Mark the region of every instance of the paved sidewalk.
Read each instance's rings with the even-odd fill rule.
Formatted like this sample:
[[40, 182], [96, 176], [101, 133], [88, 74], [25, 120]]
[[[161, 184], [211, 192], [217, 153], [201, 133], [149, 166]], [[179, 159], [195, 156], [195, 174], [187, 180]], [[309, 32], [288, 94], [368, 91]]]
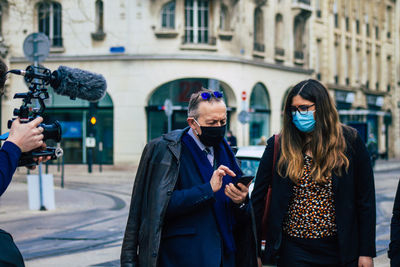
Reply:
[[[57, 215], [64, 214], [74, 211], [82, 211], [89, 210], [95, 207], [100, 209], [109, 207], [116, 204], [105, 197], [88, 192], [84, 194], [79, 189], [80, 186], [89, 186], [92, 188], [112, 188], [119, 192], [123, 192], [121, 197], [127, 206], [122, 210], [127, 218], [127, 210], [129, 206], [130, 194], [136, 170], [136, 166], [103, 166], [103, 172], [100, 173], [97, 164], [93, 169], [93, 173], [87, 174], [87, 165], [67, 165], [65, 168], [65, 181], [66, 188], [60, 189], [61, 177], [61, 172], [57, 172], [57, 166], [50, 166], [49, 172], [54, 174], [55, 187], [56, 193], [56, 210], [43, 212], [37, 211], [29, 211], [28, 208], [26, 182], [26, 169], [20, 168], [17, 172], [9, 189], [0, 201], [0, 225], [6, 222], [43, 217], [44, 214], [49, 217]], [[26, 261], [26, 267], [53, 266], [67, 267], [84, 266], [119, 266], [119, 258], [121, 246], [121, 240], [83, 252], [77, 251], [73, 253], [56, 255], [49, 257], [32, 259]], [[28, 237], [33, 238], [49, 231], [46, 227], [42, 228], [33, 228], [17, 230], [12, 232], [17, 242], [25, 240]], [[379, 159], [376, 163], [375, 171], [380, 171], [400, 169], [400, 159], [387, 161]], [[385, 253], [375, 258], [375, 266], [389, 266], [389, 262]]]

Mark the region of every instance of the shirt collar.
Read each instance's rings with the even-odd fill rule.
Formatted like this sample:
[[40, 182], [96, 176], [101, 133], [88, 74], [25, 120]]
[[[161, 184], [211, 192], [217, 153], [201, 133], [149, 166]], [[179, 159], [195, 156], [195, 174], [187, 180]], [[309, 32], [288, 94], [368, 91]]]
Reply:
[[188, 132], [189, 135], [193, 138], [195, 142], [203, 152], [206, 148], [208, 148], [210, 151], [212, 155], [214, 151], [213, 152], [213, 147], [211, 146], [212, 147], [206, 147], [199, 139], [193, 131], [193, 130], [191, 127]]

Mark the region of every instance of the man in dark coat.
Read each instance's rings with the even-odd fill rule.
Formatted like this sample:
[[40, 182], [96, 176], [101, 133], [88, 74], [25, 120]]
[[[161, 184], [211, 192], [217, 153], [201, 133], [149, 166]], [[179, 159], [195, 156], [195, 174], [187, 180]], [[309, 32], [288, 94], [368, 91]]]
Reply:
[[400, 266], [400, 180], [399, 180], [393, 208], [393, 215], [391, 221], [391, 230], [390, 237], [391, 241], [389, 247], [388, 255], [391, 260], [391, 266], [396, 267], [396, 266]]
[[121, 252], [121, 266], [127, 267], [132, 266], [160, 267], [164, 266], [177, 267], [215, 267], [256, 266], [255, 232], [251, 225], [251, 205], [249, 205], [247, 185], [239, 184], [237, 189], [234, 185], [241, 173], [233, 154], [224, 138], [226, 123], [226, 107], [220, 92], [207, 90], [203, 90], [192, 95], [188, 106], [188, 128], [171, 132], [150, 142], [144, 149], [137, 172], [133, 190], [130, 210]]

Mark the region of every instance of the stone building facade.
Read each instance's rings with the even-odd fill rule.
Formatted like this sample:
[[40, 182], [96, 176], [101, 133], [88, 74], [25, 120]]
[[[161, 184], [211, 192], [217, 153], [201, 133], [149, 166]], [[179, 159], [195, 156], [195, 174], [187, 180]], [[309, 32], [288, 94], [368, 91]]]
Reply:
[[399, 110], [398, 104], [399, 96], [399, 2], [390, 0], [386, 1], [371, 0], [367, 1], [357, 0], [346, 1], [340, 0], [325, 1], [321, 0], [314, 0], [314, 13], [312, 17], [312, 50], [311, 55], [312, 67], [315, 71], [315, 77], [327, 84], [335, 98], [342, 122], [349, 124], [359, 129], [367, 139], [373, 135], [377, 140], [379, 147], [379, 152], [384, 156], [399, 156], [400, 139]]
[[[280, 130], [283, 101], [289, 88], [301, 80], [311, 77], [318, 78], [329, 86], [338, 103], [345, 99], [345, 108], [340, 110], [344, 121], [357, 125], [366, 122], [359, 113], [370, 110], [367, 103], [383, 104], [381, 109], [373, 109], [377, 118], [377, 129], [385, 125], [387, 129], [378, 131], [381, 153], [388, 147], [391, 156], [400, 155], [398, 143], [399, 132], [397, 99], [399, 54], [395, 49], [398, 39], [399, 4], [388, 0], [380, 10], [392, 7], [391, 42], [387, 37], [384, 25], [380, 29], [380, 39], [375, 41], [373, 24], [369, 24], [372, 38], [346, 31], [343, 6], [351, 0], [335, 4], [333, 1], [285, 0], [75, 0], [69, 1], [1, 0], [0, 52], [11, 68], [22, 69], [31, 63], [23, 55], [23, 42], [28, 35], [35, 32], [43, 32], [49, 37], [51, 45], [49, 57], [41, 64], [52, 70], [64, 65], [103, 74], [108, 82], [107, 96], [98, 104], [96, 131], [97, 150], [102, 142], [103, 152], [96, 154], [96, 161], [119, 164], [136, 164], [146, 143], [170, 129], [185, 127], [188, 96], [202, 87], [223, 91], [228, 107], [228, 126], [238, 138], [239, 145], [257, 144], [262, 136], [269, 136]], [[84, 141], [88, 135], [90, 109], [88, 101], [74, 101], [51, 93], [47, 105], [46, 120], [61, 120], [65, 134], [62, 143], [68, 163], [85, 163], [87, 151]], [[352, 50], [376, 55], [378, 50], [382, 68], [390, 61], [392, 76], [386, 75], [386, 69], [379, 70], [379, 90], [371, 86], [377, 83], [376, 71], [369, 75], [369, 86], [365, 87], [364, 67], [357, 73], [363, 73], [358, 81], [354, 68], [356, 60], [352, 54], [352, 67], [344, 73], [347, 46]], [[5, 132], [7, 120], [12, 117], [12, 110], [21, 104], [11, 96], [27, 89], [22, 78], [10, 75], [1, 105], [1, 129]], [[353, 32], [355, 10], [361, 10], [352, 5], [350, 17]], [[244, 110], [249, 112], [241, 115], [249, 121], [245, 125], [239, 122], [239, 113]], [[165, 113], [166, 105], [173, 109], [169, 119]], [[336, 9], [340, 27], [333, 25]], [[359, 28], [363, 28], [364, 23], [360, 14]], [[375, 1], [371, 1], [371, 12], [375, 11]], [[370, 14], [370, 22], [374, 23], [374, 15]], [[381, 13], [379, 23], [385, 25]], [[332, 68], [334, 57], [337, 68]], [[331, 56], [334, 51], [338, 52], [337, 57]], [[371, 67], [377, 57], [371, 58]], [[358, 121], [352, 120], [357, 115]]]

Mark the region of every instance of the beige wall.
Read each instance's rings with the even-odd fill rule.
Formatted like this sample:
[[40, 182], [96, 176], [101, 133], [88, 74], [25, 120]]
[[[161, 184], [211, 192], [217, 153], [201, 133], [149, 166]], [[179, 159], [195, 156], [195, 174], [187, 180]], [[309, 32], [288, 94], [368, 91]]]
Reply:
[[[280, 111], [284, 95], [288, 88], [298, 82], [309, 77], [316, 65], [316, 40], [320, 39], [322, 43], [321, 63], [322, 81], [331, 87], [355, 92], [356, 96], [354, 106], [365, 106], [365, 90], [357, 82], [351, 69], [350, 86], [344, 85], [345, 77], [340, 74], [338, 85], [334, 85], [332, 51], [336, 40], [343, 51], [348, 37], [352, 52], [357, 47], [357, 41], [361, 41], [361, 49], [364, 53], [367, 42], [373, 47], [380, 46], [382, 61], [381, 88], [376, 92], [385, 96], [385, 109], [392, 110], [393, 122], [390, 128], [390, 144], [392, 156], [400, 156], [399, 110], [396, 104], [400, 98], [398, 88], [400, 55], [398, 50], [399, 44], [399, 1], [384, 1], [394, 6], [392, 42], [385, 41], [385, 31], [381, 30], [382, 39], [378, 41], [344, 32], [344, 21], [340, 29], [335, 29], [333, 25], [332, 1], [321, 0], [323, 17], [318, 20], [315, 15], [315, 0], [309, 6], [293, 1], [280, 1], [228, 0], [212, 1], [210, 30], [211, 36], [216, 38], [216, 45], [204, 45], [182, 44], [184, 33], [184, 0], [176, 0], [175, 29], [167, 31], [171, 37], [167, 39], [160, 25], [161, 6], [169, 1], [127, 0], [104, 0], [104, 29], [106, 36], [103, 41], [92, 40], [91, 33], [95, 32], [95, 1], [83, 0], [62, 1], [63, 37], [64, 44], [62, 49], [52, 49], [50, 57], [42, 64], [53, 70], [62, 65], [80, 68], [103, 74], [107, 80], [108, 90], [114, 104], [114, 159], [117, 164], [137, 162], [143, 148], [147, 141], [147, 129], [145, 108], [152, 92], [162, 84], [177, 79], [191, 77], [213, 78], [222, 81], [232, 89], [230, 103], [235, 103], [237, 110], [232, 116], [232, 128], [236, 134], [240, 145], [248, 143], [248, 125], [244, 126], [246, 136], [242, 136], [242, 126], [236, 119], [241, 107], [241, 92], [246, 90], [248, 97], [257, 81], [263, 83], [267, 88], [271, 103], [271, 135], [280, 129]], [[9, 46], [8, 61], [12, 68], [24, 68], [29, 63], [23, 59], [22, 44], [25, 37], [29, 34], [37, 31], [37, 13], [33, 7], [39, 1], [29, 0], [15, 0], [10, 2], [3, 18], [3, 34], [5, 44]], [[304, 65], [294, 65], [294, 17], [299, 14], [310, 14], [304, 35], [305, 54]], [[19, 102], [10, 98], [16, 91], [24, 91], [26, 87], [19, 77], [10, 77], [7, 89], [7, 96], [2, 103], [2, 128], [11, 116], [12, 109], [19, 106]], [[262, 3], [260, 7], [264, 14], [264, 39], [265, 51], [255, 53], [253, 49], [253, 26], [256, 3]], [[282, 35], [285, 52], [281, 62], [277, 62], [275, 52], [275, 17], [278, 12], [282, 14], [284, 31]], [[219, 31], [219, 12], [221, 2], [229, 7], [230, 19], [228, 32]], [[390, 68], [393, 72], [392, 83], [393, 90], [388, 93], [384, 92], [386, 88], [385, 74]], [[112, 54], [108, 51], [113, 46], [125, 46], [125, 53], [120, 55]], [[392, 67], [383, 63], [389, 53], [392, 57]], [[339, 61], [343, 70], [345, 56], [341, 54]], [[231, 40], [222, 40], [221, 35], [231, 35]], [[341, 6], [356, 1], [339, 1]], [[376, 1], [372, 1], [371, 10], [374, 10]], [[356, 9], [352, 3], [351, 17]], [[356, 30], [353, 19], [352, 31]], [[375, 32], [371, 29], [372, 37]]]

